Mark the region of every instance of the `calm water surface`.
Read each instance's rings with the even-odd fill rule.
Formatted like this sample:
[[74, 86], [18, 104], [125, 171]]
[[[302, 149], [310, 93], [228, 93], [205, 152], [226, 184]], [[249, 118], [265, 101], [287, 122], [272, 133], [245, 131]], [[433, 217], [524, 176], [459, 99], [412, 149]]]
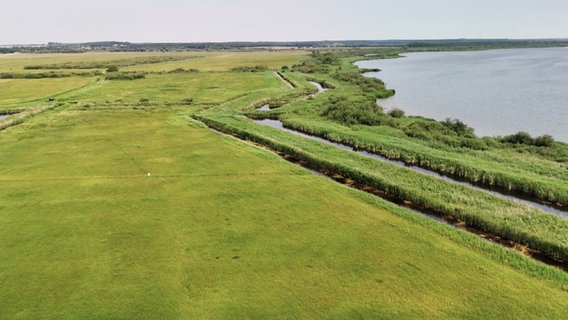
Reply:
[[472, 126], [478, 135], [483, 136], [510, 135], [522, 130], [534, 136], [550, 133], [556, 140], [568, 142], [568, 48], [546, 48], [544, 49], [518, 49], [458, 52], [430, 53], [411, 53], [400, 59], [363, 61], [356, 63], [361, 68], [380, 68], [381, 72], [368, 73], [367, 76], [377, 77], [385, 81], [388, 87], [396, 90], [396, 95], [388, 99], [380, 100], [380, 104], [387, 108], [397, 107], [405, 110], [408, 115], [419, 115], [440, 120], [447, 118], [457, 118]]

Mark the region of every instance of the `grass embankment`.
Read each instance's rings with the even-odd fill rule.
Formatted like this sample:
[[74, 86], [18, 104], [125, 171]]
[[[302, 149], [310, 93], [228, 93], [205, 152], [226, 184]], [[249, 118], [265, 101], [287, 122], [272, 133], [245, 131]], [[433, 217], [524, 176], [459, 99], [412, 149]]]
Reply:
[[258, 318], [550, 318], [567, 318], [568, 280], [565, 274], [467, 234], [411, 214], [375, 198], [322, 179], [288, 163], [268, 151], [214, 133], [184, 118], [185, 111], [164, 108], [143, 110], [67, 110], [44, 113], [20, 125], [6, 129], [0, 136], [0, 279], [0, 318]]
[[458, 177], [479, 184], [494, 187], [502, 190], [517, 192], [523, 195], [553, 203], [564, 207], [568, 205], [568, 173], [564, 164], [539, 157], [533, 154], [516, 152], [505, 148], [494, 148], [486, 150], [477, 150], [465, 148], [451, 148], [417, 141], [406, 136], [398, 130], [385, 127], [381, 128], [366, 126], [346, 126], [316, 117], [309, 119], [301, 116], [287, 115], [281, 117], [286, 125], [300, 131], [352, 146], [358, 149], [367, 151], [445, 174]]
[[47, 111], [52, 110], [59, 106], [58, 104], [52, 104], [50, 105], [40, 106], [33, 108], [13, 109], [9, 111], [14, 111], [14, 114], [8, 113], [8, 117], [0, 119], [0, 131], [12, 126], [20, 124], [32, 117]]
[[403, 167], [374, 160], [352, 152], [341, 150], [337, 148], [271, 128], [254, 125], [244, 117], [216, 115], [212, 111], [209, 115], [196, 117], [216, 129], [233, 134], [242, 138], [257, 142], [310, 163], [319, 168], [335, 172], [359, 182], [376, 187], [401, 200], [408, 200], [420, 207], [435, 211], [464, 221], [468, 224], [477, 228], [518, 242], [557, 258], [568, 259], [568, 221], [533, 208], [499, 198], [487, 193], [449, 182], [431, 176], [418, 173]]

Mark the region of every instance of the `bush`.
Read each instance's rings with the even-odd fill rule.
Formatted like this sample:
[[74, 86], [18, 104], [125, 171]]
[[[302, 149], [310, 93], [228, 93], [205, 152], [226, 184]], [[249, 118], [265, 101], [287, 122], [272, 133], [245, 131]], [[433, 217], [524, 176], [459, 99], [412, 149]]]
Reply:
[[534, 139], [528, 133], [521, 131], [517, 133], [512, 135], [506, 136], [501, 139], [502, 142], [506, 143], [515, 144], [519, 144], [530, 145], [534, 144]]
[[168, 73], [172, 74], [185, 73], [196, 73], [200, 71], [197, 69], [189, 68], [191, 69], [176, 68], [176, 69], [168, 71]]
[[339, 60], [334, 53], [330, 52], [328, 52], [322, 53], [318, 51], [315, 51], [311, 53], [310, 57], [314, 60], [318, 62], [319, 64], [332, 65], [337, 65], [339, 64]]
[[554, 141], [553, 137], [550, 135], [545, 135], [535, 138], [534, 143], [535, 146], [544, 147], [548, 147], [553, 145]]
[[333, 78], [338, 80], [347, 82], [356, 85], [365, 93], [371, 94], [375, 98], [386, 98], [394, 95], [395, 91], [391, 89], [386, 89], [384, 82], [380, 79], [365, 77], [357, 71], [350, 71], [348, 72], [337, 72], [331, 75]]
[[546, 134], [536, 138], [532, 138], [528, 133], [521, 131], [513, 135], [506, 136], [500, 139], [501, 142], [505, 143], [521, 145], [531, 145], [539, 147], [549, 147], [553, 145], [554, 141], [552, 136]]
[[235, 67], [230, 70], [232, 72], [262, 72], [268, 70], [268, 67], [263, 65], [257, 65], [255, 66], [243, 66]]
[[193, 99], [191, 98], [185, 98], [183, 99], [179, 102], [183, 105], [191, 105], [193, 103]]
[[15, 73], [11, 72], [5, 73], [0, 73], [0, 79], [33, 79], [56, 78], [60, 78], [77, 76], [81, 76], [81, 77], [85, 76], [89, 77], [90, 76], [96, 76], [101, 75], [100, 71], [82, 72], [60, 72], [48, 71], [50, 72], [26, 73]]
[[355, 125], [359, 124], [366, 125], [379, 125], [385, 123], [384, 115], [381, 108], [371, 101], [356, 101], [350, 100], [346, 97], [341, 96], [339, 97], [334, 97], [330, 98], [327, 108], [323, 111], [322, 115], [339, 122], [348, 125]]
[[445, 120], [441, 122], [445, 127], [451, 130], [456, 133], [460, 136], [473, 136], [474, 129], [470, 127], [459, 119], [454, 119], [446, 118]]
[[398, 118], [400, 118], [404, 116], [405, 114], [406, 113], [402, 110], [398, 108], [394, 108], [390, 110], [389, 109], [388, 113], [391, 117]]
[[118, 66], [114, 65], [113, 66], [109, 66], [106, 71], [106, 72], [110, 73], [114, 72], [118, 72], [119, 70]]
[[145, 73], [141, 72], [114, 72], [106, 75], [105, 78], [107, 80], [131, 80], [144, 79], [145, 77]]

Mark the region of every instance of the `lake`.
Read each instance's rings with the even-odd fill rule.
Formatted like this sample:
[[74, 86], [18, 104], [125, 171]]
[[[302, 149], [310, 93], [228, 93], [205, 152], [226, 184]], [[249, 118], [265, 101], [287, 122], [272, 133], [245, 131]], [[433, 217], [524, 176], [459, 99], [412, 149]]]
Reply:
[[512, 49], [458, 52], [408, 53], [399, 59], [361, 61], [356, 63], [360, 68], [379, 68], [380, 72], [367, 73], [366, 75], [379, 78], [385, 82], [388, 88], [396, 89], [396, 96], [378, 101], [387, 109], [395, 107], [405, 110], [407, 115], [418, 115], [439, 120], [450, 118], [460, 119], [475, 129], [476, 134], [480, 136], [510, 135], [523, 130], [534, 136], [549, 134], [559, 141], [568, 142], [568, 48], [540, 48], [538, 49]]

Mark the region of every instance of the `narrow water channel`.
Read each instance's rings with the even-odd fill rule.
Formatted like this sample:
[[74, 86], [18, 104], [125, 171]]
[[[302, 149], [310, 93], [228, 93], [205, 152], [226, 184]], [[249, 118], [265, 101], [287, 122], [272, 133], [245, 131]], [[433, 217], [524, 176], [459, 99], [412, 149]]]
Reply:
[[6, 118], [11, 115], [0, 115], [0, 120], [4, 118]]
[[318, 94], [321, 93], [325, 92], [327, 89], [323, 88], [321, 84], [314, 81], [308, 81], [308, 82], [316, 87], [318, 91]]
[[271, 109], [270, 105], [268, 104], [266, 104], [262, 106], [259, 108], [254, 109], [257, 111], [264, 111], [262, 112], [270, 111]]
[[[549, 265], [554, 266], [568, 273], [568, 264], [564, 261], [554, 259], [543, 253], [499, 236], [490, 234], [471, 227], [461, 221], [445, 216], [439, 216], [434, 212], [430, 212], [421, 208], [414, 208], [412, 205], [387, 196], [384, 192], [376, 188], [362, 184], [337, 174], [316, 168], [309, 163], [294, 158], [284, 153], [275, 150], [271, 150], [286, 160], [296, 164], [310, 172], [318, 176], [323, 177], [344, 185], [376, 195], [400, 207], [438, 222], [444, 223], [455, 228], [470, 232], [486, 240], [500, 245], [504, 247], [516, 250], [534, 259]], [[269, 125], [273, 127], [315, 140], [331, 144], [343, 149], [350, 150], [354, 149], [344, 145], [331, 142], [321, 138], [308, 135], [292, 130], [283, 127], [282, 122], [275, 120], [259, 120], [255, 122], [265, 125]], [[211, 130], [218, 134], [227, 135], [223, 133], [210, 127]]]
[[255, 120], [256, 123], [263, 125], [269, 126], [307, 138], [335, 146], [342, 149], [352, 151], [374, 159], [406, 167], [415, 171], [426, 174], [438, 177], [447, 181], [464, 185], [474, 189], [484, 191], [501, 198], [518, 202], [534, 207], [551, 214], [565, 218], [568, 218], [568, 212], [559, 209], [551, 206], [503, 193], [478, 186], [465, 181], [456, 180], [451, 177], [443, 175], [439, 173], [415, 166], [405, 164], [404, 162], [400, 161], [391, 160], [385, 157], [364, 151], [354, 149], [353, 147], [327, 140], [316, 136], [310, 135], [284, 127], [283, 123], [278, 120], [264, 119], [266, 120]]

